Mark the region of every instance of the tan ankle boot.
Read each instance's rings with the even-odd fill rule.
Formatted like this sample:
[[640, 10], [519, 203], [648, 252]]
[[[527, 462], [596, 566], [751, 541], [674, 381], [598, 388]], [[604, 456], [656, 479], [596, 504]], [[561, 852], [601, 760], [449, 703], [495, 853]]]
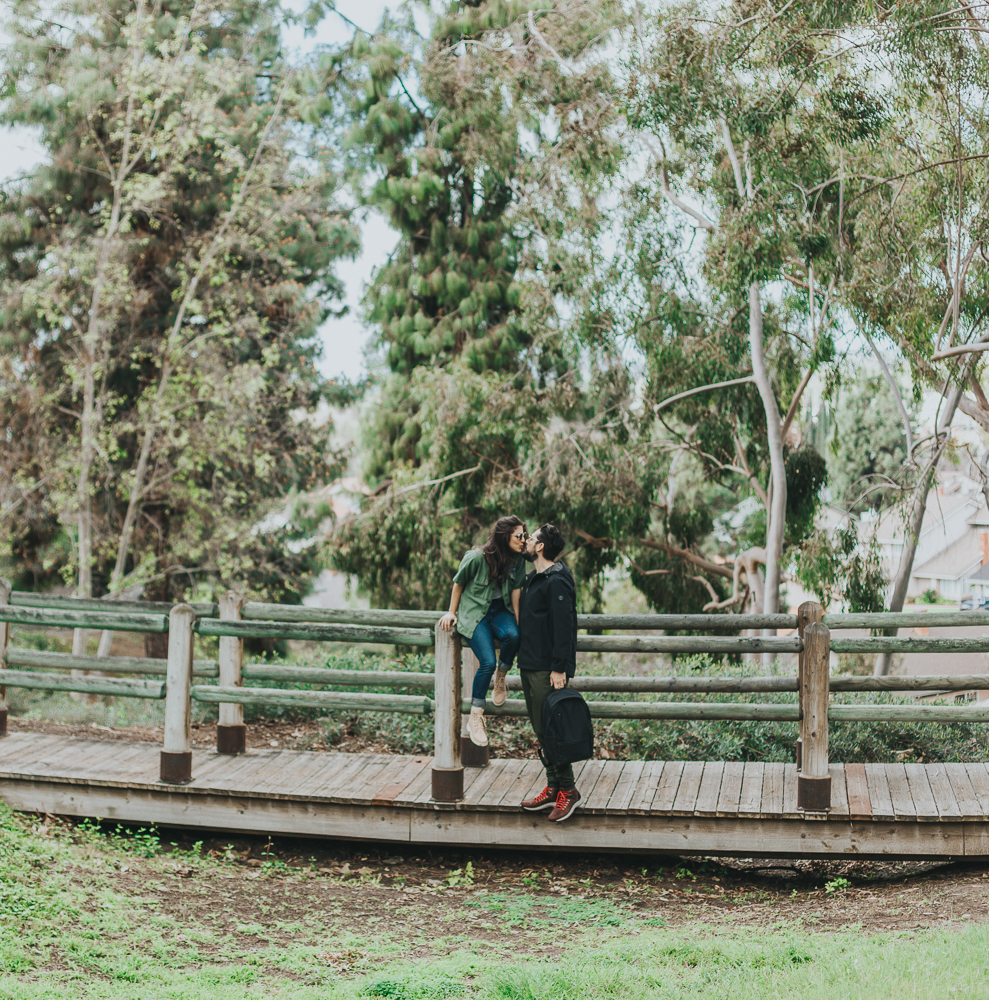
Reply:
[[506, 684], [507, 672], [497, 668], [494, 677], [494, 683], [492, 699], [494, 705], [499, 706], [503, 705], [507, 698], [507, 688]]
[[468, 722], [468, 729], [471, 741], [477, 746], [484, 747], [488, 745], [488, 738], [486, 732], [484, 714], [484, 709], [479, 707], [472, 707]]

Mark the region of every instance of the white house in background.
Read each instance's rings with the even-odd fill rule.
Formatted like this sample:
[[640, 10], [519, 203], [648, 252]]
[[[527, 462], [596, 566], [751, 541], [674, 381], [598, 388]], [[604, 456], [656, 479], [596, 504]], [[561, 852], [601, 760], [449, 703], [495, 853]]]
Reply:
[[[907, 597], [916, 597], [932, 589], [945, 598], [959, 600], [974, 593], [989, 592], [989, 513], [980, 485], [964, 475], [957, 475], [931, 493], [919, 539]], [[906, 528], [900, 512], [890, 511], [879, 519], [877, 537], [889, 578], [894, 579], [904, 546]], [[867, 523], [862, 523], [862, 536], [868, 532]]]

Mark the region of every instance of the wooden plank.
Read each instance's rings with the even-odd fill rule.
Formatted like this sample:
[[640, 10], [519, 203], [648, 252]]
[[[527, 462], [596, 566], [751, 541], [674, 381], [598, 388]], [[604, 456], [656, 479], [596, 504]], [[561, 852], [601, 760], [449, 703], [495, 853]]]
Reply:
[[582, 797], [585, 801], [592, 795], [597, 784], [604, 772], [604, 767], [609, 762], [599, 759], [594, 759], [583, 762], [579, 775], [575, 768], [575, 782]]
[[310, 778], [320, 773], [326, 767], [325, 754], [320, 752], [298, 751], [283, 751], [288, 757], [284, 758], [285, 765], [282, 769], [255, 775], [254, 794], [281, 798], [285, 797], [298, 798], [300, 786]]
[[[546, 784], [544, 766], [537, 760], [527, 759], [520, 774], [518, 788], [522, 788], [524, 782], [529, 781], [524, 790], [519, 792], [519, 807], [522, 801], [531, 797], [542, 791]], [[575, 778], [578, 770], [575, 767]]]
[[948, 780], [952, 788], [960, 813], [961, 820], [973, 821], [985, 819], [985, 815], [980, 806], [967, 772], [965, 765], [960, 763], [948, 763], [943, 765]]
[[744, 771], [744, 762], [725, 762], [725, 765], [716, 810], [718, 816], [737, 817], [738, 809]]
[[628, 813], [635, 815], [647, 815], [651, 810], [652, 804], [657, 792], [666, 763], [662, 761], [647, 761], [640, 776], [634, 795], [628, 806]]
[[271, 749], [250, 751], [244, 754], [229, 758], [226, 766], [216, 768], [211, 774], [209, 781], [210, 788], [241, 792], [253, 790], [256, 782], [255, 776], [274, 760], [279, 759], [284, 751]]
[[374, 798], [379, 788], [392, 784], [398, 779], [407, 761], [406, 755], [400, 755], [384, 762], [384, 766], [376, 773], [367, 775], [367, 778], [352, 789], [351, 796], [355, 804], [370, 804]]
[[465, 767], [464, 782], [464, 795], [467, 795], [479, 781], [483, 779], [485, 771], [489, 768]]
[[899, 821], [910, 821], [915, 818], [916, 812], [907, 778], [905, 769], [902, 763], [884, 765], [895, 818]]
[[[219, 759], [216, 766], [202, 780], [201, 784], [210, 790], [223, 791], [230, 791], [243, 788], [245, 783], [249, 783], [251, 774], [270, 756], [271, 751], [253, 749], [237, 756], [217, 755]], [[193, 773], [193, 783], [197, 778]]]
[[849, 816], [849, 808], [847, 796], [845, 770], [843, 764], [829, 764], [828, 771], [831, 781], [831, 799], [829, 813], [829, 818], [842, 819]]
[[696, 801], [703, 775], [704, 762], [685, 762], [676, 796], [671, 811], [673, 815], [693, 815]]
[[601, 775], [595, 785], [593, 791], [585, 796], [581, 808], [585, 813], [596, 814], [604, 814], [607, 810], [607, 806], [624, 770], [625, 763], [621, 761], [604, 761]]
[[391, 805], [424, 768], [430, 767], [431, 759], [423, 756], [407, 757], [400, 772], [387, 783], [382, 785], [372, 796], [372, 804], [379, 805]]
[[465, 788], [465, 796], [461, 806], [465, 808], [475, 807], [482, 802], [504, 767], [505, 759], [492, 759], [486, 767], [477, 769], [480, 773], [476, 779], [469, 788]]
[[914, 814], [917, 821], [936, 822], [939, 818], [939, 812], [929, 784], [926, 765], [917, 763], [903, 765], [914, 806]]
[[869, 763], [864, 765], [868, 787], [873, 820], [889, 821], [895, 819], [891, 794], [889, 788], [884, 764]]
[[861, 763], [851, 763], [844, 766], [849, 816], [853, 820], [871, 820], [873, 816], [868, 781], [866, 775], [865, 765]]
[[431, 789], [433, 757], [429, 755], [424, 755], [424, 768], [395, 799], [392, 805], [405, 807], [411, 805], [425, 789]]
[[804, 818], [804, 814], [797, 809], [797, 785], [798, 771], [795, 763], [788, 763], [784, 765], [783, 790], [783, 818], [800, 819]]
[[275, 777], [277, 784], [277, 790], [291, 786], [290, 770], [294, 761], [292, 751], [281, 749], [275, 749], [263, 758], [257, 758], [254, 766], [241, 772], [242, 778], [237, 787], [240, 790], [256, 793], [264, 790], [266, 779]]
[[130, 756], [128, 751], [133, 749], [135, 744], [125, 741], [110, 741], [86, 740], [75, 746], [71, 744], [53, 748], [45, 753], [39, 762], [49, 773], [64, 776], [83, 776], [99, 779], [106, 776], [105, 772], [107, 767], [114, 758], [123, 755]]
[[637, 788], [646, 764], [646, 761], [626, 761], [621, 776], [607, 805], [607, 813], [626, 813]]
[[353, 754], [335, 753], [326, 755], [326, 762], [323, 768], [302, 783], [300, 787], [307, 797], [323, 800], [334, 789], [345, 787], [356, 773], [366, 768], [372, 755], [364, 754]]
[[695, 814], [703, 816], [715, 816], [717, 812], [718, 801], [724, 772], [724, 762], [705, 762], [700, 786], [694, 808]]
[[160, 747], [146, 744], [130, 744], [128, 749], [104, 760], [100, 768], [101, 772], [99, 777], [103, 780], [130, 781], [157, 781], [160, 773]]
[[761, 762], [746, 762], [744, 766], [742, 783], [739, 800], [738, 813], [739, 817], [759, 818], [762, 799], [762, 791], [765, 775], [765, 764]]
[[685, 765], [683, 761], [673, 761], [665, 763], [662, 773], [650, 810], [650, 814], [659, 813], [666, 814], [670, 813], [677, 796]]
[[[527, 761], [515, 758], [498, 761], [500, 767], [496, 779], [490, 786], [484, 799], [478, 803], [477, 808], [482, 811], [492, 811], [498, 809], [506, 793], [509, 789], [513, 788]], [[488, 767], [496, 766], [494, 761]]]
[[961, 812], [945, 769], [945, 765], [940, 763], [925, 765], [927, 777], [940, 821], [956, 821], [961, 819]]
[[762, 802], [760, 806], [760, 815], [764, 818], [781, 818], [783, 810], [783, 783], [784, 767], [783, 763], [766, 763], [763, 784]]
[[530, 759], [523, 762], [523, 766], [512, 786], [507, 789], [499, 805], [499, 811], [520, 811], [521, 803], [528, 795], [533, 786], [538, 783], [537, 792], [544, 786], [545, 777], [541, 763]]
[[966, 771], [983, 816], [989, 817], [989, 770], [984, 762], [965, 764]]
[[294, 794], [298, 796], [311, 796], [316, 789], [331, 786], [334, 781], [334, 774], [339, 776], [336, 780], [343, 782], [348, 774], [352, 774], [355, 769], [362, 766], [364, 754], [335, 753], [324, 753], [317, 754], [322, 760], [321, 765], [305, 776], [300, 778], [294, 790]]
[[367, 801], [369, 787], [376, 784], [378, 777], [389, 765], [388, 755], [368, 754], [365, 766], [350, 773], [347, 781], [343, 783], [335, 783], [330, 787], [317, 789], [314, 795], [332, 802], [351, 804], [356, 804]]
[[[50, 747], [55, 745], [63, 737], [55, 735], [9, 733], [7, 737], [0, 739], [0, 767], [6, 767], [8, 762], [14, 763], [22, 761], [30, 761]], [[41, 738], [28, 740], [22, 739], [29, 736]]]

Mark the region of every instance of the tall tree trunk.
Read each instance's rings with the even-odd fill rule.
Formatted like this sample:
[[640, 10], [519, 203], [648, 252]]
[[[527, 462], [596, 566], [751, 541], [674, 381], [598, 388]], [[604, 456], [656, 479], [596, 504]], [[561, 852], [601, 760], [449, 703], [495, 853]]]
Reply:
[[[230, 207], [204, 254], [200, 258], [195, 272], [182, 298], [170, 331], [162, 347], [162, 366], [154, 399], [150, 407], [135, 468], [127, 507], [118, 543], [117, 557], [111, 576], [110, 587], [111, 593], [122, 579], [135, 523], [141, 507], [147, 474], [163, 405], [174, 368], [173, 352], [177, 349], [184, 318], [195, 297], [200, 282], [213, 260], [223, 250], [226, 233], [237, 215], [250, 189], [250, 184], [272, 128], [280, 116], [283, 103], [291, 78], [284, 83], [273, 111], [258, 142], [254, 155]], [[112, 634], [104, 631], [100, 644], [101, 655], [108, 653]]]
[[[937, 434], [931, 457], [914, 490], [911, 513], [906, 529], [905, 542], [894, 582], [889, 610], [896, 612], [902, 611], [908, 588], [925, 513], [928, 496], [936, 474], [937, 465], [948, 443], [948, 432], [962, 396], [964, 379], [960, 379], [958, 385], [947, 395], [945, 408], [938, 423]], [[874, 676], [884, 676], [888, 674], [892, 659], [892, 653], [879, 653], [874, 664]], [[897, 635], [898, 629], [887, 630], [888, 635]]]
[[[110, 216], [101, 247], [94, 279], [86, 332], [83, 339], [83, 404], [80, 425], [80, 462], [76, 492], [77, 501], [78, 571], [77, 597], [92, 598], [92, 570], [93, 550], [92, 527], [92, 499], [90, 495], [90, 476], [95, 454], [98, 422], [95, 394], [96, 369], [101, 335], [101, 310], [112, 248], [119, 229], [122, 208], [123, 186], [130, 169], [130, 154], [134, 108], [133, 84], [127, 102], [120, 161], [113, 177], [113, 197]], [[136, 75], [142, 52], [140, 29], [144, 12], [144, 0], [138, 0], [136, 13], [137, 19], [138, 41], [132, 47], [132, 72]], [[73, 635], [73, 653], [80, 656], [86, 652], [87, 630], [75, 629]], [[95, 701], [97, 696], [89, 696], [89, 700]]]
[[759, 284], [753, 281], [749, 289], [750, 319], [749, 336], [754, 378], [762, 400], [767, 422], [767, 433], [771, 464], [771, 490], [767, 522], [765, 587], [761, 611], [765, 614], [777, 613], [778, 609], [787, 494], [781, 421], [778, 404], [766, 369], [763, 336], [763, 320]]

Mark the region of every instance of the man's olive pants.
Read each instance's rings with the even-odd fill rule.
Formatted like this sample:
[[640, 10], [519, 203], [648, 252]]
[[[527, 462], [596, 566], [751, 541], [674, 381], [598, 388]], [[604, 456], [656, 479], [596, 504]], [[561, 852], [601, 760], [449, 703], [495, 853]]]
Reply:
[[[549, 693], [553, 690], [550, 678], [550, 671], [536, 671], [520, 669], [520, 676], [528, 714], [545, 757], [543, 714], [543, 705]], [[557, 767], [546, 762], [546, 773], [547, 785], [568, 790], [574, 787], [575, 783], [572, 765], [568, 764]]]

